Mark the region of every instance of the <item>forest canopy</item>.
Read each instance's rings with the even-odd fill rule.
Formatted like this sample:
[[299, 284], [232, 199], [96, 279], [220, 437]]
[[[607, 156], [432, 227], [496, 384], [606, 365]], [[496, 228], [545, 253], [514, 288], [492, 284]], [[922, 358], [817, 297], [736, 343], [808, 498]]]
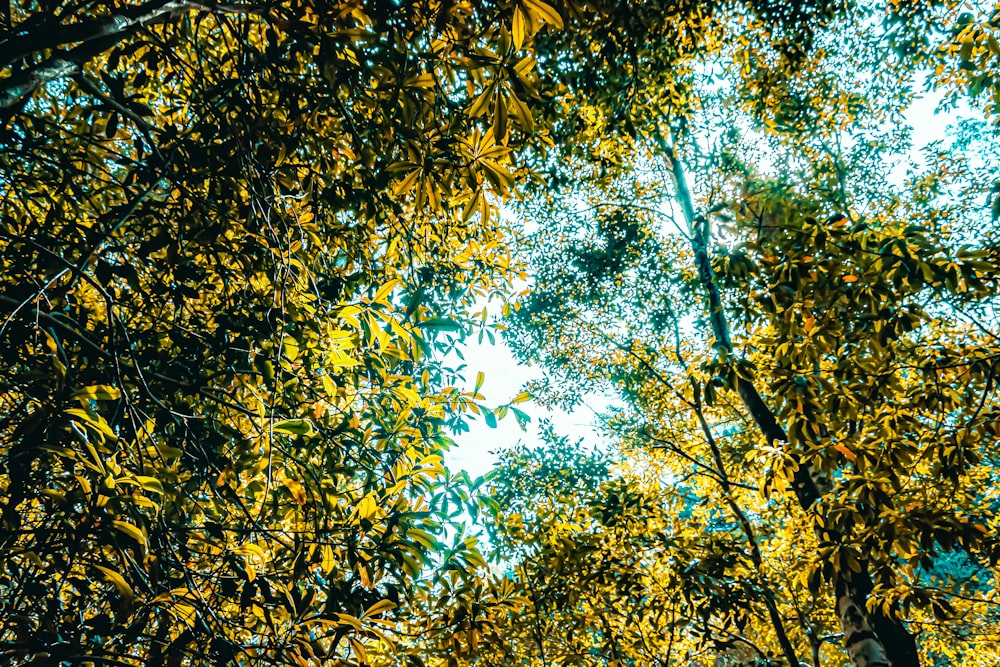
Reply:
[[[0, 42], [0, 664], [45, 666], [240, 665], [619, 667], [907, 667], [1000, 664], [1000, 436], [998, 282], [1000, 278], [1000, 5], [942, 0], [670, 0], [638, 3], [576, 0], [233, 0], [53, 0], [4, 3]], [[506, 403], [488, 403], [462, 358], [470, 340], [498, 341], [545, 374]], [[506, 417], [537, 436], [538, 443], [489, 442], [503, 453], [483, 479], [447, 468], [444, 457], [476, 419], [494, 427]], [[545, 406], [571, 407], [595, 390], [614, 397], [588, 449], [543, 418]], [[905, 117], [921, 96], [939, 100], [947, 138], [927, 144]]]

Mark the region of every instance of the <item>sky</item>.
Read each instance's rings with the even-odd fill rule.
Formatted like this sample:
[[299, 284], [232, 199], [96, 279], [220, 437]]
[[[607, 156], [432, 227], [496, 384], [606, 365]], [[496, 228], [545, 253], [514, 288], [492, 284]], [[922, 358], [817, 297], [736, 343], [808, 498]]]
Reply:
[[[488, 427], [481, 417], [470, 423], [470, 431], [455, 437], [457, 444], [445, 457], [446, 464], [452, 471], [465, 470], [473, 477], [487, 473], [496, 461], [496, 453], [510, 448], [521, 441], [531, 445], [539, 444], [538, 425], [540, 419], [546, 418], [552, 421], [557, 433], [568, 436], [572, 442], [582, 438], [585, 444], [594, 444], [597, 421], [596, 411], [602, 410], [605, 404], [599, 396], [585, 397], [582, 405], [572, 413], [559, 410], [550, 410], [530, 401], [517, 405], [532, 417], [523, 432], [512, 414], [499, 421], [495, 429]], [[468, 368], [466, 372], [467, 384], [465, 391], [473, 391], [477, 372], [483, 372], [486, 378], [480, 392], [485, 398], [484, 403], [492, 407], [508, 402], [523, 390], [525, 382], [542, 377], [541, 369], [521, 364], [514, 358], [510, 350], [498, 335], [495, 346], [485, 340], [481, 343], [472, 342], [462, 351]]]

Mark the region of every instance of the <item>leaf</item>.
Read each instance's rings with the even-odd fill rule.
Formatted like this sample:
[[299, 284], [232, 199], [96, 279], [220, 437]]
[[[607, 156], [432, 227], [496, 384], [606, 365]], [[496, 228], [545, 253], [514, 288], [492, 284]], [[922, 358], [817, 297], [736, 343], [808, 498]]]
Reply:
[[487, 86], [473, 101], [469, 107], [467, 112], [470, 117], [477, 117], [483, 114], [489, 107], [490, 102], [492, 98], [493, 89], [492, 86]]
[[119, 114], [116, 111], [109, 116], [104, 132], [106, 139], [113, 139], [117, 133], [119, 120]]
[[94, 385], [78, 389], [72, 393], [71, 398], [75, 399], [92, 400], [118, 400], [121, 396], [120, 390], [115, 387], [108, 385]]
[[119, 520], [113, 520], [111, 523], [114, 528], [133, 539], [141, 545], [146, 546], [146, 537], [144, 532], [138, 527], [125, 521]]
[[368, 494], [364, 497], [363, 497], [357, 506], [356, 510], [358, 518], [369, 520], [375, 515], [378, 510], [378, 504], [373, 494]]
[[506, 141], [507, 133], [508, 108], [503, 95], [499, 94], [495, 95], [494, 114], [494, 120], [492, 128], [494, 135], [504, 141]]
[[397, 279], [389, 281], [380, 287], [373, 298], [372, 301], [376, 303], [381, 303], [388, 304], [388, 298], [393, 291], [399, 286], [401, 281]]
[[452, 319], [446, 318], [432, 318], [418, 323], [417, 326], [424, 329], [429, 329], [433, 331], [461, 331], [463, 327], [459, 323]]
[[414, 88], [421, 88], [425, 89], [434, 87], [436, 83], [433, 73], [423, 73], [419, 75], [408, 77], [404, 82], [404, 86]]
[[970, 61], [974, 45], [973, 39], [969, 38], [961, 45], [959, 53], [959, 57], [962, 62], [966, 62]]
[[352, 628], [360, 632], [364, 629], [359, 619], [347, 613], [335, 613], [334, 615], [338, 622], [342, 626]]
[[149, 476], [137, 475], [134, 479], [144, 490], [163, 495], [164, 491], [162, 484], [159, 479]]
[[854, 462], [857, 458], [855, 453], [848, 448], [842, 444], [837, 443], [832, 448], [841, 453], [841, 454], [851, 462]]
[[[78, 408], [69, 408], [63, 411], [70, 416], [75, 417], [75, 421], [80, 424], [89, 428], [91, 433], [95, 433], [99, 434], [99, 438], [105, 438], [113, 442], [117, 440], [117, 437], [105, 419], [99, 415], [93, 415], [86, 410]], [[89, 440], [83, 437], [84, 443], [90, 445]]]
[[482, 413], [483, 416], [486, 423], [489, 427], [494, 429], [497, 428], [497, 419], [494, 413], [488, 409], [484, 407]]
[[534, 123], [532, 113], [526, 104], [516, 96], [510, 95], [510, 111], [511, 115], [518, 119], [523, 130], [527, 133], [532, 133], [534, 130]]
[[198, 616], [196, 608], [193, 605], [182, 602], [173, 602], [167, 609], [170, 614], [189, 627], [194, 627]]
[[307, 419], [290, 419], [274, 423], [271, 428], [273, 432], [283, 434], [299, 436], [306, 436], [311, 435], [315, 432], [312, 422]]
[[364, 611], [361, 618], [364, 619], [378, 615], [395, 609], [397, 605], [388, 599], [382, 599], [373, 604], [373, 605]]
[[295, 362], [299, 355], [299, 345], [297, 340], [292, 337], [288, 336], [283, 339], [281, 350], [284, 357], [290, 362]]
[[105, 579], [113, 584], [116, 588], [121, 596], [127, 601], [131, 601], [134, 597], [134, 593], [131, 587], [121, 574], [109, 568], [99, 565], [93, 566], [102, 573]]
[[429, 551], [436, 551], [441, 547], [440, 543], [429, 533], [423, 529], [415, 528], [409, 528], [406, 532], [406, 538], [416, 542]]
[[286, 489], [288, 489], [292, 496], [300, 506], [305, 506], [307, 502], [307, 494], [305, 489], [302, 484], [295, 480], [289, 479], [286, 478], [283, 482]]
[[551, 24], [558, 29], [563, 29], [564, 25], [561, 17], [556, 9], [542, 0], [524, 0], [525, 7], [529, 12]]
[[524, 12], [519, 6], [515, 6], [512, 17], [511, 33], [514, 49], [519, 51], [522, 47], [527, 33], [527, 19], [524, 14]]
[[267, 556], [261, 547], [253, 543], [249, 542], [233, 548], [233, 553], [244, 557], [244, 568], [246, 572], [248, 581], [253, 582], [261, 568], [267, 563]]
[[336, 385], [328, 375], [324, 374], [321, 377], [321, 382], [327, 397], [333, 400], [337, 398], [337, 389]]
[[324, 574], [330, 574], [335, 568], [337, 563], [333, 548], [328, 544], [323, 544], [321, 550], [322, 555], [321, 568]]
[[348, 641], [354, 654], [363, 665], [368, 664], [369, 661], [365, 647], [360, 640], [353, 636], [348, 637]]
[[475, 568], [487, 568], [488, 566], [481, 553], [476, 549], [473, 548], [468, 550], [464, 553], [464, 560]]
[[523, 411], [515, 407], [511, 407], [511, 410], [515, 416], [518, 424], [522, 431], [526, 430], [527, 424], [530, 423], [531, 419], [529, 415]]

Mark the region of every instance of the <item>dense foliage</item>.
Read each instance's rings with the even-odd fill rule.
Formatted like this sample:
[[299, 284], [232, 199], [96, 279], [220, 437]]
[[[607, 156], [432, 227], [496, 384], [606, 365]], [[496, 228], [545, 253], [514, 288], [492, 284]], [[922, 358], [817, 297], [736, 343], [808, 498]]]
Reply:
[[[523, 200], [520, 250], [528, 260], [533, 288], [511, 321], [511, 344], [524, 359], [542, 363], [550, 374], [534, 393], [555, 404], [570, 404], [595, 389], [617, 393], [621, 407], [608, 418], [606, 439], [618, 469], [596, 490], [567, 495], [552, 520], [525, 528], [506, 517], [496, 528], [509, 540], [527, 535], [520, 573], [535, 615], [510, 622], [517, 652], [540, 661], [685, 664], [827, 664], [847, 656], [854, 665], [993, 664], [998, 656], [984, 648], [996, 634], [995, 579], [998, 560], [995, 438], [1000, 430], [995, 394], [998, 260], [993, 202], [995, 136], [984, 123], [968, 122], [899, 176], [911, 144], [902, 114], [914, 97], [908, 82], [936, 61], [935, 80], [944, 87], [950, 66], [969, 71], [969, 45], [988, 47], [988, 36], [969, 27], [986, 17], [958, 14], [958, 6], [928, 5], [906, 14], [899, 6], [790, 5], [777, 21], [765, 11], [707, 14], [658, 6], [609, 17], [622, 23], [593, 36], [590, 48], [616, 54], [598, 66], [603, 76], [562, 63], [555, 73], [571, 102], [552, 116], [576, 119], [576, 141], [561, 143], [542, 165], [550, 177]], [[512, 458], [494, 481], [498, 494], [559, 494], [548, 462], [535, 491], [524, 491]], [[564, 53], [574, 41], [570, 30], [555, 37], [553, 52]], [[558, 448], [543, 456], [566, 460]]]
[[[7, 3], [0, 48], [0, 663], [39, 665], [645, 665], [996, 664], [996, 613], [998, 370], [996, 133], [999, 10], [948, 2], [570, 2], [69, 0]], [[597, 451], [586, 451], [544, 424], [541, 448], [510, 448], [488, 484], [445, 469], [441, 458], [470, 419], [527, 418], [524, 393], [491, 411], [454, 365], [466, 336], [504, 328], [510, 347], [548, 372], [531, 390], [540, 402], [568, 405], [595, 388], [617, 394]], [[902, 116], [923, 77], [953, 105], [968, 100], [980, 112], [898, 177], [911, 142]], [[489, 566], [469, 524], [485, 524]], [[505, 321], [493, 324], [484, 305], [497, 303]]]
[[[487, 214], [490, 200], [509, 182], [501, 147], [471, 109], [478, 81], [508, 71], [508, 58], [490, 55], [500, 37], [485, 16], [496, 9], [318, 3], [28, 3], [15, 9], [3, 47], [0, 240], [3, 255], [0, 392], [2, 521], [0, 536], [0, 651], [5, 662], [36, 664], [159, 664], [253, 662], [296, 664], [336, 657], [366, 662], [366, 647], [383, 648], [396, 626], [384, 615], [419, 593], [437, 548], [454, 503], [469, 500], [468, 479], [450, 477], [440, 463], [451, 426], [476, 405], [440, 360], [467, 327], [465, 312], [512, 277], [502, 239]], [[471, 541], [462, 535], [436, 563], [460, 574], [482, 563]]]

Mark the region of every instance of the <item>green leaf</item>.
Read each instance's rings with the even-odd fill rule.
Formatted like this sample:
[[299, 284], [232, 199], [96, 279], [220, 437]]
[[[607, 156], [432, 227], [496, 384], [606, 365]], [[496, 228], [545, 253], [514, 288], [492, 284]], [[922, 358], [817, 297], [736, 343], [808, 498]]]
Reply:
[[416, 326], [434, 331], [461, 331], [463, 327], [461, 324], [454, 320], [449, 318], [433, 318], [421, 322]]

